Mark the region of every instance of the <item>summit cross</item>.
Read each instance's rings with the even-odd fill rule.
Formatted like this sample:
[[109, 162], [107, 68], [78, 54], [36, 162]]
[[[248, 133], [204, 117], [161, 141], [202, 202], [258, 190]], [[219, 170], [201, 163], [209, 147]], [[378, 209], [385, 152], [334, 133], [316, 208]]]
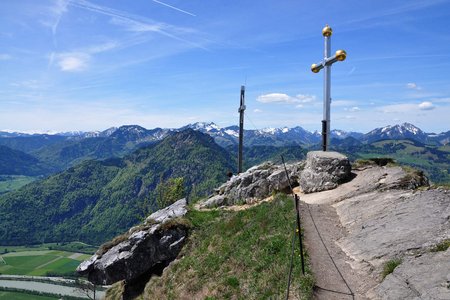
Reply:
[[324, 69], [324, 95], [322, 129], [322, 151], [328, 151], [329, 146], [330, 142], [330, 110], [331, 98], [330, 94], [331, 68], [332, 64], [338, 61], [344, 61], [347, 55], [344, 50], [337, 50], [333, 56], [331, 56], [331, 41], [332, 29], [327, 25], [323, 28], [322, 33], [325, 39], [324, 50], [324, 59], [317, 64], [312, 64], [311, 69], [312, 72], [317, 73], [322, 69]]

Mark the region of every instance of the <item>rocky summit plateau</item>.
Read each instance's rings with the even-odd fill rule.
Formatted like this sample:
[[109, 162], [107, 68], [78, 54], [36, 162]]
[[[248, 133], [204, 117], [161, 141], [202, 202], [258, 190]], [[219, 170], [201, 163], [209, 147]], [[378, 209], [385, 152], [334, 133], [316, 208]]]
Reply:
[[[183, 245], [191, 240], [190, 227], [177, 220], [190, 211], [207, 211], [240, 210], [271, 202], [275, 193], [290, 193], [290, 187], [300, 198], [299, 209], [305, 243], [315, 281], [313, 298], [318, 299], [348, 299], [353, 296], [357, 299], [450, 299], [450, 193], [448, 189], [431, 187], [423, 172], [393, 164], [385, 160], [373, 160], [351, 166], [348, 158], [339, 153], [315, 151], [308, 153], [306, 161], [291, 163], [285, 166], [265, 163], [233, 177], [216, 189], [212, 195], [187, 209], [185, 200], [176, 201], [173, 205], [150, 216], [143, 225], [131, 229], [126, 235], [105, 247], [78, 268], [79, 273], [88, 274], [89, 280], [96, 283], [107, 284], [122, 280], [132, 288], [133, 283], [151, 273], [162, 263], [164, 267], [159, 271], [169, 278], [172, 271], [171, 261], [177, 258]], [[121, 297], [125, 299], [129, 299], [124, 291]], [[139, 299], [152, 299], [141, 295]], [[208, 296], [208, 290], [203, 290], [204, 295]], [[120, 299], [116, 296], [107, 299]]]

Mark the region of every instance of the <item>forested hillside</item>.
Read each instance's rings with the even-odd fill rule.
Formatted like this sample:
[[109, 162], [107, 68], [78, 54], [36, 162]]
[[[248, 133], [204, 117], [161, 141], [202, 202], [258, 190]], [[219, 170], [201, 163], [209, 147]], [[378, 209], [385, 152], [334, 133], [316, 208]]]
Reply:
[[49, 173], [52, 169], [47, 165], [43, 163], [36, 158], [32, 156], [21, 151], [12, 149], [6, 146], [0, 145], [0, 175], [23, 175], [30, 176], [43, 175]]
[[142, 148], [122, 159], [116, 158], [103, 161], [88, 161], [41, 181], [30, 184], [17, 191], [9, 193], [0, 197], [0, 239], [4, 245], [41, 243], [42, 242], [79, 240], [90, 243], [101, 243], [137, 223], [144, 212], [155, 206], [157, 195], [155, 191], [159, 183], [170, 178], [183, 178], [186, 194], [192, 197], [205, 195], [226, 179], [226, 172], [233, 169], [229, 153], [215, 143], [210, 136], [191, 130], [186, 130], [169, 136], [157, 144]]

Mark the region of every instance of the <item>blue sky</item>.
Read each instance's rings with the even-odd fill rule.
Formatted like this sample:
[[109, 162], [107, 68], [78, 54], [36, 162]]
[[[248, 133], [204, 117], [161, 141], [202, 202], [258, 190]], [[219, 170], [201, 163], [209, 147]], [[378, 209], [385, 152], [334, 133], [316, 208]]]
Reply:
[[346, 61], [334, 64], [332, 68], [332, 93], [331, 128], [366, 132], [377, 127], [409, 121], [428, 132], [450, 131], [450, 33], [449, 29], [450, 1], [293, 1], [139, 0], [91, 1], [77, 0], [4, 0], [0, 5], [0, 130], [36, 131], [99, 130], [126, 124], [138, 124], [147, 128], [162, 127], [178, 127], [198, 121], [213, 121], [222, 127], [238, 123], [239, 86], [246, 83], [246, 129], [300, 125], [308, 130], [319, 130], [322, 117], [322, 95], [323, 73], [312, 74], [310, 64], [319, 62], [323, 56], [322, 28], [328, 23], [333, 29], [332, 50], [345, 49], [348, 54]]

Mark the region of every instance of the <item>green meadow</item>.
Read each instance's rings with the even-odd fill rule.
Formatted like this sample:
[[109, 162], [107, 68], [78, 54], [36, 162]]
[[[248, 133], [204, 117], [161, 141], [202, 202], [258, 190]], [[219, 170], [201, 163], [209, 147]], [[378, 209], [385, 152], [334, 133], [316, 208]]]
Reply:
[[52, 297], [29, 294], [17, 292], [4, 291], [0, 291], [0, 299], [9, 300], [53, 300], [60, 299], [57, 297]]
[[86, 254], [57, 250], [51, 250], [48, 247], [42, 246], [33, 248], [19, 247], [15, 247], [3, 248], [9, 252], [0, 254], [0, 274], [11, 275], [47, 276], [73, 276], [76, 268], [82, 261], [90, 257], [90, 254]]

